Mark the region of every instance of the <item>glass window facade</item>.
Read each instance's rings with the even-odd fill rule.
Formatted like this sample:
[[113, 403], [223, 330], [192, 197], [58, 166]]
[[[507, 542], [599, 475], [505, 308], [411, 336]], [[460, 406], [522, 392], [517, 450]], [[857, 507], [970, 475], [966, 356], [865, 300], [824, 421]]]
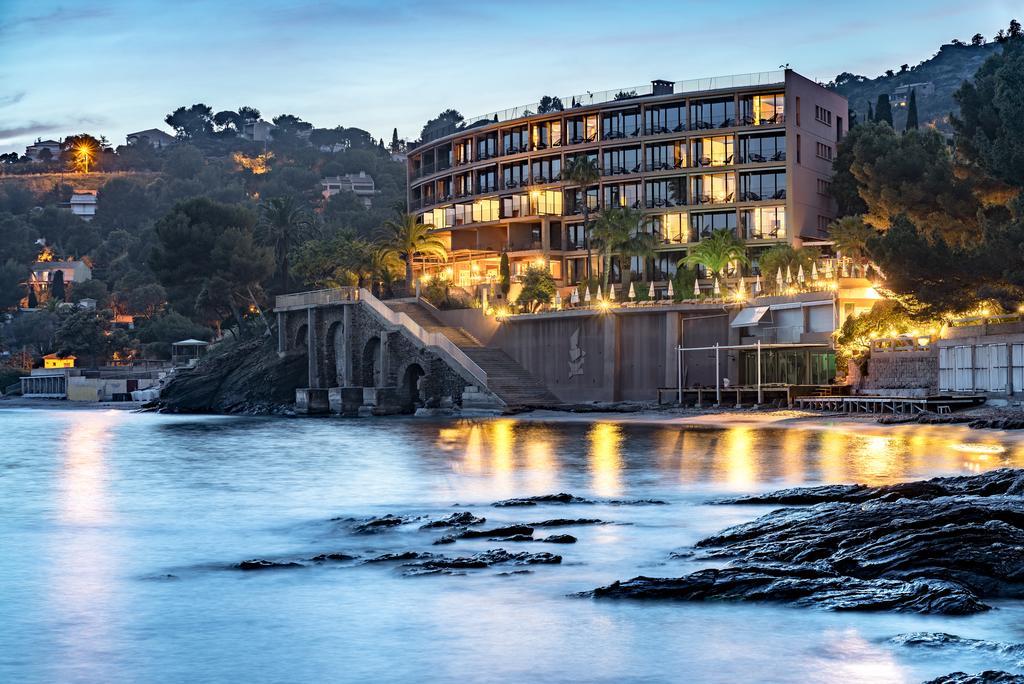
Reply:
[[587, 242], [583, 224], [580, 223], [567, 224], [566, 235], [566, 243], [565, 248], [569, 250], [586, 249]]
[[767, 240], [784, 239], [786, 234], [785, 207], [760, 207], [741, 211], [741, 223], [744, 239], [751, 240]]
[[780, 200], [786, 198], [786, 171], [769, 171], [768, 172], [746, 173], [740, 173], [740, 201]]
[[533, 160], [532, 165], [532, 175], [533, 183], [539, 184], [555, 182], [561, 179], [561, 157], [549, 157], [551, 158], [537, 159]]
[[495, 133], [483, 137], [477, 140], [477, 160], [484, 160], [492, 158], [497, 155], [497, 134]]
[[481, 170], [477, 172], [477, 192], [481, 193], [494, 192], [497, 188], [497, 172], [495, 166], [490, 168]]
[[530, 215], [530, 202], [527, 194], [517, 194], [502, 198], [502, 218], [516, 218]]
[[736, 212], [730, 211], [728, 212], [713, 212], [691, 213], [690, 217], [691, 229], [691, 241], [697, 241], [709, 237], [713, 230], [724, 229], [735, 230], [737, 226]]
[[473, 218], [474, 222], [492, 221], [499, 219], [500, 203], [495, 199], [485, 199], [474, 202], [473, 207]]
[[645, 207], [650, 208], [683, 206], [687, 205], [686, 181], [685, 177], [673, 177], [645, 182]]
[[735, 181], [733, 173], [721, 173], [691, 176], [692, 190], [690, 196], [692, 204], [707, 204], [728, 203], [735, 200]]
[[785, 119], [784, 100], [784, 93], [772, 93], [741, 97], [740, 103], [741, 125], [773, 125], [783, 123]]
[[729, 127], [736, 125], [735, 103], [732, 97], [696, 101], [691, 103], [689, 113], [690, 130], [702, 130]]
[[545, 191], [534, 191], [530, 192], [531, 212], [534, 215], [562, 215], [563, 211], [563, 194], [561, 190], [547, 190]]
[[638, 173], [641, 169], [641, 149], [638, 147], [630, 147], [626, 148], [620, 148], [604, 151], [602, 157], [602, 173], [605, 175], [615, 175], [633, 173]]
[[504, 154], [513, 154], [529, 151], [528, 130], [526, 126], [521, 126], [502, 132], [502, 148]]
[[786, 139], [784, 133], [767, 133], [739, 137], [740, 151], [739, 159], [740, 163], [782, 162], [786, 160]]
[[533, 124], [531, 128], [531, 150], [542, 150], [554, 147], [560, 147], [562, 144], [562, 125], [561, 120], [557, 120]]
[[599, 125], [598, 120], [598, 116], [595, 114], [568, 118], [566, 125], [566, 143], [572, 145], [596, 142], [598, 137]]
[[678, 268], [678, 262], [685, 257], [685, 252], [679, 251], [669, 251], [667, 252], [659, 252], [653, 260], [653, 280], [669, 280], [674, 276]]
[[644, 114], [644, 129], [645, 135], [654, 135], [683, 132], [686, 128], [686, 114], [684, 104], [677, 104], [646, 108]]
[[718, 166], [732, 164], [735, 160], [733, 136], [729, 135], [696, 139], [692, 141], [692, 157], [694, 166]]
[[639, 109], [630, 109], [621, 111], [605, 113], [601, 119], [602, 127], [601, 132], [602, 140], [612, 140], [639, 136], [641, 132], [640, 115]]
[[685, 141], [677, 141], [659, 144], [645, 146], [645, 171], [660, 171], [687, 167], [687, 145]]
[[529, 183], [529, 167], [526, 161], [502, 166], [502, 177], [503, 187], [508, 189], [527, 186]]
[[605, 185], [603, 188], [603, 207], [619, 207], [640, 208], [640, 183], [624, 183], [626, 184]]

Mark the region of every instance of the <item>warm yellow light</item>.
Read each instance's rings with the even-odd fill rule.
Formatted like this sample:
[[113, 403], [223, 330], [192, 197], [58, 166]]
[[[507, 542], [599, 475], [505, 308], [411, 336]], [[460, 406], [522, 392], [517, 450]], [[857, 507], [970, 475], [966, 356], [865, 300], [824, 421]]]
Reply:
[[535, 266], [539, 268], [543, 268], [545, 265], [545, 261], [544, 259], [539, 257], [539, 258], [535, 259], [534, 264]]
[[431, 274], [429, 273], [423, 273], [420, 279], [422, 283], [427, 284], [431, 281]]
[[597, 307], [605, 312], [611, 308], [611, 301], [604, 299], [597, 302]]

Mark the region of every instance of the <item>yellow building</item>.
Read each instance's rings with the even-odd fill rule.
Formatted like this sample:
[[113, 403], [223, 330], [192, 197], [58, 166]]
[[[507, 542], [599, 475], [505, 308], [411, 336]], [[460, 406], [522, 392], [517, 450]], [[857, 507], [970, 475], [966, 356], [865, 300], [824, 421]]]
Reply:
[[43, 356], [45, 370], [46, 369], [53, 369], [74, 368], [75, 366], [76, 356], [70, 356], [63, 358], [58, 357], [56, 353]]

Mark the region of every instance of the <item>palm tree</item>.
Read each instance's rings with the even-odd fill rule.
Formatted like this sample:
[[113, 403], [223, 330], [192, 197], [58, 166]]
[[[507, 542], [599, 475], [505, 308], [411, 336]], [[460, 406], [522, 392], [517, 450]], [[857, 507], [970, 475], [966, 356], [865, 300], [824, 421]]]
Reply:
[[378, 230], [377, 235], [383, 255], [395, 257], [404, 261], [406, 287], [411, 291], [413, 284], [413, 263], [416, 256], [434, 256], [443, 260], [447, 259], [448, 249], [442, 240], [431, 234], [434, 224], [418, 223], [415, 214], [402, 213], [396, 220], [388, 221]]
[[281, 291], [287, 291], [290, 285], [289, 264], [289, 254], [291, 246], [310, 233], [314, 224], [312, 217], [302, 204], [293, 195], [268, 199], [261, 203], [259, 222], [260, 236], [263, 243], [274, 247], [276, 265], [281, 281]]
[[609, 207], [601, 212], [595, 223], [593, 230], [593, 241], [598, 246], [603, 259], [603, 285], [607, 287], [612, 254], [619, 254], [622, 259], [622, 272], [624, 285], [631, 280], [631, 270], [629, 265], [632, 257], [649, 257], [653, 255], [657, 242], [655, 236], [642, 230], [645, 219], [642, 212], [626, 207]]
[[591, 227], [589, 222], [590, 214], [590, 209], [587, 197], [587, 188], [599, 182], [600, 178], [600, 171], [596, 159], [592, 159], [584, 155], [579, 155], [568, 163], [563, 173], [563, 179], [571, 184], [579, 187], [582, 205], [580, 209], [583, 217], [583, 227], [587, 253], [586, 270], [587, 278], [591, 278], [591, 264], [592, 258], [589, 231]]
[[862, 263], [868, 257], [867, 245], [868, 241], [877, 234], [874, 228], [864, 222], [861, 216], [846, 216], [832, 223], [829, 227], [829, 234], [834, 243], [836, 251], [849, 258], [856, 264]]
[[712, 232], [711, 236], [699, 242], [679, 264], [689, 267], [697, 265], [703, 265], [714, 275], [724, 275], [729, 265], [735, 262], [745, 265], [749, 263], [744, 243], [738, 239], [733, 231], [728, 229], [717, 229]]

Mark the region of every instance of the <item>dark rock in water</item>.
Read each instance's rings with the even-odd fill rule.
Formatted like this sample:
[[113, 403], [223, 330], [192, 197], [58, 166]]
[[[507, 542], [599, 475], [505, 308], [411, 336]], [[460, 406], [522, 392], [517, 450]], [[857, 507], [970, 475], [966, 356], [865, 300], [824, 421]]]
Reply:
[[510, 499], [494, 502], [491, 506], [500, 507], [534, 506], [540, 504], [593, 504], [602, 503], [608, 505], [666, 505], [665, 501], [650, 499], [624, 500], [591, 500], [563, 492], [557, 494], [543, 495]]
[[547, 543], [566, 544], [573, 544], [577, 542], [577, 538], [571, 535], [565, 534], [561, 534], [557, 535], [551, 535], [539, 541]]
[[285, 561], [281, 562], [262, 559], [253, 559], [243, 561], [235, 565], [234, 568], [245, 571], [292, 568], [305, 567], [301, 564], [296, 562], [289, 562]]
[[518, 534], [505, 537], [490, 538], [488, 541], [505, 542], [530, 542], [537, 541], [531, 535], [523, 534]]
[[378, 532], [385, 529], [396, 527], [409, 522], [408, 518], [388, 514], [381, 517], [371, 519], [360, 524], [353, 528], [354, 532], [360, 534], [370, 534]]
[[453, 513], [442, 519], [429, 522], [421, 526], [421, 529], [433, 529], [468, 526], [482, 524], [486, 522], [486, 518], [474, 516], [470, 511]]
[[518, 565], [553, 564], [559, 564], [562, 560], [561, 556], [548, 553], [510, 552], [504, 549], [492, 549], [472, 556], [458, 557], [436, 557], [406, 564], [407, 569], [403, 574], [410, 575], [435, 574], [449, 574], [468, 569], [480, 569], [502, 564]]
[[455, 535], [458, 538], [464, 539], [477, 538], [505, 537], [519, 535], [531, 536], [533, 533], [533, 528], [525, 525], [509, 525], [490, 529], [469, 529], [463, 530]]
[[1009, 661], [1018, 667], [1024, 664], [1024, 644], [1018, 643], [1008, 643], [977, 639], [966, 638], [951, 634], [938, 632], [916, 632], [898, 635], [888, 640], [891, 644], [920, 649], [941, 649], [945, 651], [952, 649], [974, 653], [988, 657], [995, 657]]
[[785, 601], [800, 606], [812, 606], [839, 611], [906, 611], [952, 615], [973, 614], [987, 609], [971, 592], [954, 583], [937, 580], [859, 580], [840, 575], [817, 565], [798, 566], [765, 564], [698, 571], [682, 578], [653, 578], [640, 576], [624, 582], [617, 582], [581, 595], [598, 598], [671, 599], [693, 601], [720, 600], [749, 601]]
[[429, 559], [437, 557], [436, 555], [428, 552], [421, 552], [407, 551], [396, 553], [387, 553], [371, 558], [365, 560], [364, 563], [375, 563]]
[[930, 680], [923, 684], [1024, 684], [1024, 675], [1013, 674], [1005, 671], [987, 670], [980, 673], [973, 674], [969, 674], [962, 672], [957, 672], [946, 675]]
[[509, 499], [493, 503], [492, 506], [499, 507], [532, 506], [539, 504], [589, 504], [594, 502], [565, 492], [561, 493]]
[[894, 501], [901, 499], [917, 499], [928, 500], [940, 497], [960, 495], [991, 496], [1007, 494], [1024, 495], [1024, 470], [1003, 468], [976, 475], [935, 478], [926, 481], [910, 482], [874, 487], [859, 484], [849, 485], [831, 485], [781, 490], [765, 494], [718, 500], [714, 503], [737, 504], [775, 504], [790, 505], [813, 504], [825, 502], [845, 502], [858, 503], [875, 500]]
[[333, 561], [338, 562], [343, 561], [354, 560], [358, 557], [347, 554], [335, 552], [337, 553], [328, 553], [320, 554], [308, 560], [314, 562], [321, 563], [329, 561]]
[[598, 519], [582, 518], [576, 519], [552, 519], [539, 522], [528, 523], [533, 527], [557, 527], [607, 524], [606, 522]]
[[167, 386], [162, 389], [159, 402], [163, 410], [182, 413], [277, 414], [291, 413], [297, 388], [307, 385], [308, 363], [306, 353], [295, 351], [278, 358], [275, 339], [270, 336], [236, 342], [223, 342], [214, 346], [193, 369], [177, 369]]
[[757, 503], [800, 500], [840, 499], [798, 508], [782, 508], [699, 541], [694, 547], [703, 552], [703, 558], [730, 559], [731, 565], [725, 569], [702, 571], [677, 579], [640, 578], [594, 591], [596, 595], [676, 598], [694, 600], [717, 599], [786, 601], [840, 610], [902, 610], [959, 615], [989, 609], [981, 600], [988, 597], [1024, 598], [1024, 478], [1024, 471], [1006, 469], [973, 476], [942, 478], [887, 487], [868, 488], [858, 485], [790, 490], [759, 496]]
[[435, 545], [441, 545], [455, 543], [456, 539], [455, 535], [446, 535], [437, 539], [432, 543]]

